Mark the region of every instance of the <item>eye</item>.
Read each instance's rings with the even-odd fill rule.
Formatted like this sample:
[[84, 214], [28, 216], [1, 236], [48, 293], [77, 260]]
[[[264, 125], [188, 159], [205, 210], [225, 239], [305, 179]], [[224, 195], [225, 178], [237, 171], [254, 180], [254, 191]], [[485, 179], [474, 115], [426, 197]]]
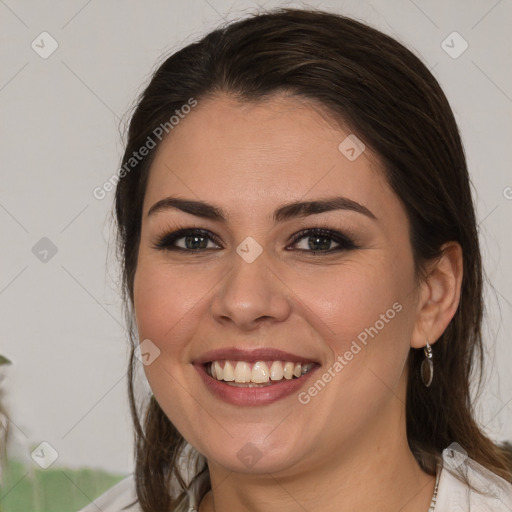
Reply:
[[[303, 246], [298, 248], [299, 251], [308, 252], [314, 254], [320, 254], [331, 253], [346, 250], [350, 250], [358, 248], [351, 238], [339, 232], [321, 228], [314, 228], [301, 231], [295, 235], [292, 242], [294, 246], [301, 245]], [[333, 243], [337, 244], [337, 247], [332, 247]], [[297, 243], [302, 240], [299, 244]]]
[[[342, 233], [323, 228], [312, 228], [301, 231], [293, 236], [292, 242], [292, 246], [296, 246], [296, 250], [306, 253], [314, 254], [324, 254], [352, 250], [358, 247], [350, 237]], [[155, 249], [170, 251], [196, 252], [197, 253], [205, 251], [203, 250], [221, 249], [220, 244], [216, 242], [216, 237], [209, 231], [197, 228], [184, 228], [165, 234], [158, 239], [154, 246]], [[336, 243], [335, 247], [331, 246]]]
[[[159, 239], [154, 246], [155, 249], [174, 251], [183, 251], [198, 252], [205, 249], [220, 249], [219, 245], [214, 241], [215, 237], [208, 231], [201, 229], [179, 229], [179, 230], [166, 234]], [[209, 241], [213, 243], [214, 247], [209, 246]]]

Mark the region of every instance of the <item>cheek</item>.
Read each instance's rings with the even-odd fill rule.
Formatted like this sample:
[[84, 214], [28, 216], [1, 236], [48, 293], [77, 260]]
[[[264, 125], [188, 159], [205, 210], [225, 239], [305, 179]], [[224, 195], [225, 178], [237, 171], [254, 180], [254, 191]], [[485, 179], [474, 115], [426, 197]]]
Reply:
[[[372, 263], [351, 261], [328, 270], [317, 271], [294, 282], [293, 290], [304, 305], [303, 310], [309, 321], [321, 335], [330, 353], [329, 359], [318, 378], [325, 377], [329, 382], [326, 386], [313, 384], [316, 389], [306, 390], [303, 401], [314, 400], [318, 393], [323, 396], [312, 408], [321, 406], [322, 412], [316, 411], [318, 422], [327, 421], [326, 416], [338, 418], [332, 423], [338, 427], [352, 423], [354, 430], [391, 398], [403, 392], [397, 390], [409, 351], [414, 315], [413, 294], [410, 293], [414, 283], [412, 265], [409, 269], [405, 264], [399, 269], [388, 257], [371, 253]], [[351, 411], [350, 420], [346, 416], [346, 411]]]
[[409, 343], [414, 309], [411, 295], [412, 271], [394, 271], [388, 260], [375, 258], [375, 264], [357, 264], [353, 262], [334, 268], [329, 272], [324, 269], [294, 282], [293, 290], [303, 307], [304, 314], [322, 336], [331, 353], [331, 358], [322, 369], [317, 378], [325, 382], [313, 381], [300, 397], [301, 403], [310, 408], [310, 428], [323, 430], [327, 424], [333, 437], [339, 436], [341, 432], [356, 434], [385, 408], [391, 403], [398, 408], [403, 391], [398, 389], [409, 349]]
[[[176, 342], [184, 337], [187, 329], [194, 325], [192, 318], [197, 315], [204, 303], [204, 295], [211, 285], [203, 280], [200, 275], [191, 275], [191, 272], [174, 269], [160, 262], [150, 262], [141, 257], [134, 281], [134, 302], [135, 314], [140, 340], [149, 338], [163, 351], [173, 351], [177, 346]], [[165, 342], [172, 339], [174, 343]]]
[[298, 300], [297, 304], [303, 304], [304, 314], [317, 324], [318, 329], [330, 343], [331, 349], [338, 354], [346, 351], [353, 340], [365, 341], [386, 332], [403, 330], [403, 311], [405, 307], [405, 301], [411, 285], [406, 272], [398, 272], [384, 260], [378, 261], [378, 257], [374, 257], [372, 263], [365, 262], [347, 261], [340, 265], [301, 275], [300, 279], [290, 277], [290, 286]]
[[177, 270], [164, 263], [141, 256], [134, 280], [134, 306], [138, 332], [140, 341], [148, 339], [157, 346], [160, 352], [151, 364], [145, 365], [143, 369], [149, 384], [158, 402], [167, 415], [180, 431], [187, 432], [195, 431], [189, 417], [184, 411], [190, 411], [190, 393], [182, 390], [192, 388], [195, 376], [187, 357], [188, 342], [194, 335], [200, 317], [204, 315], [205, 293], [211, 287], [194, 273]]

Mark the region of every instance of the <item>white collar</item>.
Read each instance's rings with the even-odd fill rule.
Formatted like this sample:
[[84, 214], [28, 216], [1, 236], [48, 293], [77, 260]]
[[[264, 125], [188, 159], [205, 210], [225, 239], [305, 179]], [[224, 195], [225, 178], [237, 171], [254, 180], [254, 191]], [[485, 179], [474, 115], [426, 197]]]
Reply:
[[495, 474], [467, 456], [462, 448], [455, 442], [442, 452], [442, 468], [439, 478], [438, 489], [434, 512], [510, 512], [512, 508], [512, 484]]
[[[436, 496], [432, 501], [433, 508], [428, 512], [512, 512], [512, 484], [488, 470], [473, 460], [467, 457], [460, 446], [453, 444], [442, 452], [442, 462], [437, 472], [438, 487]], [[105, 512], [117, 512], [130, 503], [136, 501], [135, 484], [134, 478], [131, 474], [82, 510], [81, 512], [97, 512], [98, 508]], [[200, 478], [189, 490], [188, 497], [182, 504], [179, 512], [197, 512], [199, 505], [199, 492], [203, 483]], [[140, 512], [140, 507], [136, 503], [133, 507], [123, 510], [129, 510], [133, 512]], [[206, 473], [203, 478], [209, 478]]]

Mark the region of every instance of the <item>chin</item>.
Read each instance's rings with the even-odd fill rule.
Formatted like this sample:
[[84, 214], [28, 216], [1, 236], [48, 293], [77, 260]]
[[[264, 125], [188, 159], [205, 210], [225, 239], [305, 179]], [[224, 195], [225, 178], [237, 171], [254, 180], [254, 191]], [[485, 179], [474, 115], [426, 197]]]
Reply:
[[271, 434], [272, 429], [276, 429], [276, 424], [270, 428], [262, 429], [257, 432], [252, 431], [252, 436], [250, 430], [245, 428], [245, 435], [241, 435], [241, 430], [237, 430], [238, 435], [233, 437], [223, 435], [222, 439], [210, 440], [203, 438], [201, 443], [206, 447], [204, 451], [198, 446], [199, 450], [205, 455], [209, 462], [217, 464], [229, 471], [251, 474], [284, 472], [303, 460], [306, 454], [305, 443], [303, 437], [303, 433], [282, 431], [279, 436]]
[[295, 452], [292, 457], [293, 450], [282, 450], [276, 453], [261, 450], [254, 444], [247, 442], [241, 449], [234, 453], [212, 453], [210, 458], [208, 458], [209, 463], [213, 462], [232, 472], [250, 474], [272, 474], [285, 472], [295, 465], [301, 457]]

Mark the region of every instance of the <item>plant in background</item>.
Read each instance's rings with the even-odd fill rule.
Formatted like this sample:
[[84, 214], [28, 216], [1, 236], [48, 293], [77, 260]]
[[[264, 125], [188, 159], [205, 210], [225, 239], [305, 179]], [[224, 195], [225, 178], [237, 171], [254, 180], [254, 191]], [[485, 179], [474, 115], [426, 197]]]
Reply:
[[6, 458], [6, 450], [8, 430], [8, 426], [9, 426], [7, 414], [3, 406], [3, 391], [1, 386], [3, 378], [1, 371], [3, 366], [11, 364], [11, 361], [4, 356], [0, 354], [0, 487], [2, 480], [2, 475]]

